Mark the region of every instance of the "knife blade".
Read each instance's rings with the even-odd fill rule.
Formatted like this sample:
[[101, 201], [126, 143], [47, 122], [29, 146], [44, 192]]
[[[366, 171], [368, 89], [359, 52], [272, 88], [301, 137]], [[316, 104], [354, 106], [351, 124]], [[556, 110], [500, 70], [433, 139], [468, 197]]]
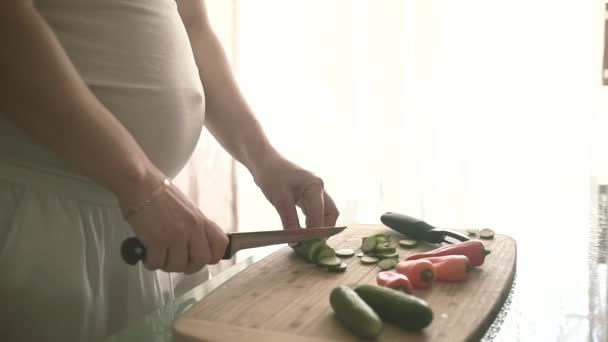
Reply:
[[[229, 259], [240, 250], [245, 249], [286, 243], [290, 243], [332, 236], [341, 232], [347, 227], [345, 226], [337, 226], [335, 227], [328, 227], [263, 231], [227, 233], [228, 242], [223, 259]], [[146, 251], [145, 247], [137, 237], [131, 237], [124, 240], [121, 246], [121, 255], [124, 261], [130, 265], [134, 265], [141, 260], [144, 260]]]

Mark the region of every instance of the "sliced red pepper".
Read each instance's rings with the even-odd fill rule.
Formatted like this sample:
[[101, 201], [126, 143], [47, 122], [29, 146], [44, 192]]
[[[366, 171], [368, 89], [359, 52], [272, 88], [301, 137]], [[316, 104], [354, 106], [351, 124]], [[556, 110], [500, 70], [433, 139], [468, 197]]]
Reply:
[[434, 268], [435, 280], [440, 281], [448, 281], [448, 282], [465, 280], [472, 269], [472, 265], [467, 257], [463, 255], [445, 255], [447, 256], [432, 257], [424, 259], [432, 263]]
[[396, 265], [395, 270], [399, 273], [406, 275], [412, 284], [416, 288], [429, 288], [432, 284], [434, 276], [433, 264], [429, 261], [424, 259], [420, 259], [418, 260], [413, 260], [401, 261]]
[[415, 260], [432, 257], [451, 255], [463, 255], [468, 258], [472, 266], [480, 266], [484, 263], [486, 255], [490, 254], [490, 251], [486, 249], [482, 242], [478, 240], [469, 240], [469, 241], [457, 243], [438, 248], [427, 252], [414, 254], [407, 257], [406, 260]]
[[408, 294], [413, 294], [413, 287], [409, 279], [403, 274], [391, 271], [384, 271], [378, 273], [376, 280], [378, 285], [383, 286], [397, 290], [402, 291]]

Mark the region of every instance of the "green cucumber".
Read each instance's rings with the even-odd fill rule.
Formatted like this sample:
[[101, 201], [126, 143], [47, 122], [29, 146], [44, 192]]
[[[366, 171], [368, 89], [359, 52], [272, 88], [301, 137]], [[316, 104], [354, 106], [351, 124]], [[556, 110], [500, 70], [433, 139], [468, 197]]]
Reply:
[[314, 262], [315, 259], [316, 261], [317, 254], [325, 247], [327, 247], [325, 241], [321, 240], [313, 240], [310, 244], [308, 248], [307, 258], [310, 262]]
[[325, 258], [329, 258], [334, 257], [336, 256], [335, 251], [335, 250], [327, 246], [325, 246], [317, 253], [316, 258], [316, 259], [312, 261], [317, 264], [319, 263], [321, 259]]
[[429, 325], [433, 319], [433, 313], [428, 303], [420, 298], [389, 288], [365, 284], [355, 288], [355, 292], [384, 320], [408, 331], [418, 331], [423, 329]]
[[479, 234], [480, 238], [485, 239], [493, 239], [495, 234], [493, 230], [489, 228], [485, 228], [478, 232], [480, 233]]
[[347, 264], [343, 262], [342, 262], [337, 266], [333, 266], [327, 267], [328, 271], [331, 272], [342, 272], [346, 271], [347, 267]]
[[378, 262], [379, 260], [378, 258], [374, 257], [366, 256], [364, 256], [360, 259], [363, 264], [374, 264]]
[[377, 266], [381, 268], [384, 271], [389, 270], [393, 268], [397, 265], [398, 262], [399, 261], [393, 258], [386, 258], [388, 259], [384, 259], [377, 262]]
[[355, 253], [354, 250], [347, 248], [343, 248], [345, 249], [340, 249], [336, 251], [336, 256], [340, 257], [347, 258], [354, 256]]
[[395, 253], [383, 253], [381, 254], [377, 254], [376, 257], [378, 257], [380, 259], [387, 259], [392, 258], [397, 259], [399, 258], [399, 254]]
[[345, 286], [338, 286], [331, 291], [330, 296], [330, 304], [335, 313], [337, 318], [349, 329], [355, 334], [362, 338], [374, 338], [378, 336], [382, 330], [382, 322], [380, 318], [368, 304], [360, 298], [354, 290]]
[[384, 242], [382, 243], [378, 242], [376, 245], [376, 249], [380, 248], [389, 247], [390, 247], [390, 244], [388, 242]]
[[375, 252], [378, 254], [388, 254], [397, 252], [395, 247], [376, 247]]
[[328, 267], [335, 267], [339, 266], [342, 262], [338, 257], [334, 256], [333, 257], [329, 257], [323, 258], [319, 260], [318, 265]]
[[374, 236], [378, 243], [379, 242], [389, 242], [391, 237], [384, 234], [377, 234]]
[[364, 256], [366, 254], [362, 252], [360, 252], [355, 255], [360, 258]]
[[376, 247], [377, 242], [375, 237], [371, 236], [373, 237], [366, 237], [362, 239], [362, 245], [361, 250], [365, 253], [372, 252]]
[[404, 248], [413, 248], [419, 245], [417, 240], [409, 239], [403, 239], [399, 241], [399, 245]]

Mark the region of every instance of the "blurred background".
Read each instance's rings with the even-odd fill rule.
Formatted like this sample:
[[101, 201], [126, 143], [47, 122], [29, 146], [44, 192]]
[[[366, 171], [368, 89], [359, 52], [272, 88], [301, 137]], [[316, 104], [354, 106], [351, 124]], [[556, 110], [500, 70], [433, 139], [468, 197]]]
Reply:
[[[377, 223], [383, 211], [397, 211], [445, 228], [491, 227], [498, 233], [513, 236], [518, 242], [518, 286], [512, 311], [524, 318], [503, 326], [536, 340], [587, 340], [606, 329], [606, 267], [589, 268], [591, 253], [606, 252], [606, 245], [590, 245], [602, 228], [598, 222], [600, 186], [608, 183], [608, 97], [603, 81], [605, 5], [603, 0], [514, 0], [510, 1], [482, 0], [255, 0], [206, 0], [212, 22], [226, 50], [241, 88], [274, 145], [290, 159], [320, 175], [342, 214], [338, 224]], [[196, 153], [177, 181], [204, 210], [227, 230], [238, 231], [280, 229], [280, 219], [253, 182], [246, 170], [234, 162], [205, 131]], [[239, 252], [236, 262], [250, 256], [261, 257], [277, 249], [272, 247]], [[568, 293], [591, 293], [600, 285], [605, 290], [583, 300]], [[547, 287], [546, 277], [560, 276]], [[589, 315], [598, 309], [603, 316]]]

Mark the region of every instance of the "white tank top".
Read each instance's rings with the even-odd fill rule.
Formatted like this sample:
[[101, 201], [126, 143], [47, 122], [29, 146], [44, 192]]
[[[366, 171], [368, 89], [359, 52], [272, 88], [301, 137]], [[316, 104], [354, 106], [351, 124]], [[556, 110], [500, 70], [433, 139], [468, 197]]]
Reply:
[[[58, 37], [63, 47], [88, 86], [97, 97], [131, 133], [154, 163], [169, 176], [175, 176], [188, 160], [199, 139], [204, 119], [204, 93], [187, 34], [179, 16], [175, 0], [34, 0], [36, 7]], [[33, 143], [9, 122], [0, 118], [0, 156], [15, 157], [22, 161], [52, 168], [66, 169], [65, 164], [45, 147]]]

